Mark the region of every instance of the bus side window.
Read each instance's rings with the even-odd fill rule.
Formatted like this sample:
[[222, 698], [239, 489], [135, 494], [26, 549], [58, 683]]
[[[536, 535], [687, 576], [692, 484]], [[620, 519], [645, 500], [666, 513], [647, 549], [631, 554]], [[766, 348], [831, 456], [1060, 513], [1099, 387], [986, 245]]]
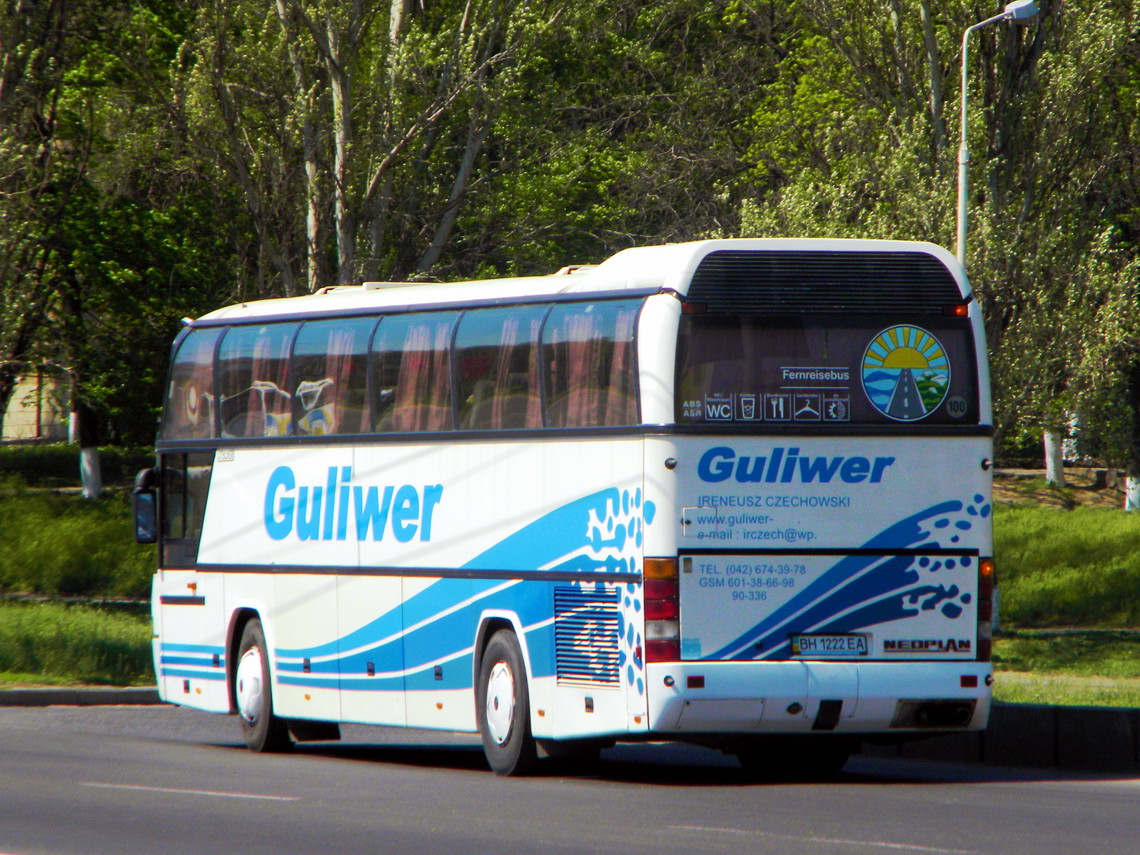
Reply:
[[600, 303], [575, 303], [556, 306], [552, 309], [543, 332], [543, 357], [547, 395], [546, 426], [556, 428], [629, 425], [638, 421], [636, 374], [634, 356], [634, 334], [639, 304], [630, 300]]
[[292, 376], [296, 433], [303, 435], [352, 434], [365, 432], [370, 428], [367, 421], [366, 374], [368, 342], [376, 322], [371, 318], [350, 318], [305, 323], [294, 342]]
[[456, 336], [455, 354], [459, 428], [469, 430], [489, 430], [537, 428], [542, 426], [541, 397], [539, 385], [538, 340], [546, 306], [530, 306], [468, 311], [462, 316]]
[[219, 350], [218, 365], [223, 437], [266, 437], [285, 436], [292, 433], [292, 397], [289, 391], [289, 355], [296, 324], [270, 324], [261, 326], [233, 327], [226, 332]]
[[214, 390], [214, 353], [221, 329], [193, 329], [183, 338], [173, 360], [160, 433], [162, 439], [172, 440], [210, 438], [214, 436], [215, 401]]
[[450, 362], [451, 332], [458, 314], [453, 311], [389, 316], [381, 322], [373, 339], [373, 399], [375, 422], [374, 429], [380, 432], [421, 432], [451, 430], [454, 426], [451, 397]]

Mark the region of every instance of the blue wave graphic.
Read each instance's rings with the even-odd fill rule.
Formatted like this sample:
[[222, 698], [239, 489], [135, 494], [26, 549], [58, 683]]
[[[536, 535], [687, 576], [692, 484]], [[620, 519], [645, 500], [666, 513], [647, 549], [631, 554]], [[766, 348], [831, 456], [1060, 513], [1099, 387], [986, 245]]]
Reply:
[[[364, 690], [396, 690], [471, 688], [472, 682], [472, 656], [470, 649], [480, 615], [490, 609], [516, 613], [523, 626], [541, 625], [526, 633], [532, 671], [537, 677], [555, 674], [552, 626], [553, 583], [541, 578], [543, 571], [633, 574], [641, 572], [636, 559], [643, 539], [643, 526], [651, 524], [656, 513], [652, 502], [642, 502], [641, 493], [610, 488], [571, 502], [541, 517], [468, 561], [460, 569], [528, 573], [524, 580], [440, 579], [412, 598], [343, 637], [308, 648], [277, 648], [279, 680], [289, 685]], [[640, 634], [630, 634], [630, 644], [641, 644]], [[445, 662], [439, 680], [433, 663]], [[376, 676], [366, 676], [370, 664]], [[625, 640], [627, 626], [619, 627]]]
[[900, 369], [876, 369], [869, 372], [865, 372], [863, 376], [863, 381], [865, 385], [870, 384], [889, 384], [892, 386], [897, 383], [900, 373]]
[[[844, 557], [798, 594], [763, 620], [706, 658], [741, 660], [783, 658], [791, 654], [789, 636], [801, 632], [846, 632], [912, 616], [943, 601], [961, 595], [957, 589], [920, 585], [920, 568], [936, 571], [942, 562], [923, 568], [915, 556], [887, 556], [870, 554]], [[897, 523], [865, 542], [861, 548], [870, 551], [937, 549], [942, 545], [932, 535], [933, 530], [966, 531], [972, 526], [967, 520], [958, 520], [951, 525], [950, 515], [962, 511], [965, 506], [962, 501], [948, 501], [932, 506]], [[943, 603], [943, 613], [955, 619], [963, 612], [955, 603]], [[972, 506], [966, 510], [970, 516], [989, 515], [989, 504], [980, 510]], [[967, 565], [971, 559], [965, 557], [958, 559]], [[864, 608], [849, 611], [864, 602]], [[847, 584], [858, 577], [859, 584]]]

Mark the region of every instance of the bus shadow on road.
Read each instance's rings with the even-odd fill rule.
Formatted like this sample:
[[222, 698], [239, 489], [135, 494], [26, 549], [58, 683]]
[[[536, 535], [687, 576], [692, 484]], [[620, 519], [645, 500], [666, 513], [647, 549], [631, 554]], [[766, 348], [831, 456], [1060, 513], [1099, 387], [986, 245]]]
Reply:
[[[831, 774], [762, 776], [742, 768], [732, 756], [697, 746], [669, 743], [665, 744], [623, 744], [603, 751], [597, 763], [583, 764], [556, 759], [543, 760], [533, 777], [671, 787], [805, 786], [828, 785], [913, 785], [1020, 783], [1059, 781], [1104, 781], [1129, 780], [1136, 776], [1071, 770], [1019, 768], [857, 755], [840, 771]], [[353, 761], [419, 768], [474, 772], [491, 774], [479, 744], [426, 742], [398, 744], [368, 743], [309, 743], [295, 747], [296, 756], [311, 755]]]

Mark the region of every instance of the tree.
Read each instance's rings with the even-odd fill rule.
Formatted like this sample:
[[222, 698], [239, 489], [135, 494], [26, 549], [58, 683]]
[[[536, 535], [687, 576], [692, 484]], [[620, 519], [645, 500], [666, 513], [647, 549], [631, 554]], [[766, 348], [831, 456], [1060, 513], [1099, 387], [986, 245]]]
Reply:
[[[230, 0], [202, 7], [186, 50], [197, 59], [181, 82], [190, 111], [193, 134], [203, 158], [219, 162], [240, 190], [272, 275], [261, 277], [256, 292], [294, 294], [328, 284], [429, 270], [438, 260], [466, 195], [473, 168], [486, 140], [496, 102], [496, 70], [513, 60], [526, 33], [527, 7], [517, 0], [466, 0], [410, 9], [400, 0], [354, 0], [348, 4], [323, 0]], [[457, 136], [462, 140], [456, 155], [448, 144]]]
[[[1090, 436], [1109, 428], [1093, 402], [1097, 401], [1077, 354], [1117, 353], [1136, 307], [1128, 295], [1136, 284], [1119, 278], [1134, 275], [1136, 206], [1134, 164], [1134, 98], [1125, 106], [1119, 86], [1125, 68], [1135, 64], [1134, 22], [1130, 4], [1099, 3], [1091, 14], [1075, 14], [1058, 1], [1047, 5], [1040, 21], [1025, 30], [1002, 24], [976, 33], [978, 64], [968, 77], [982, 91], [971, 99], [972, 199], [968, 270], [984, 311], [993, 371], [997, 440], [1014, 440], [1079, 414]], [[984, 15], [962, 3], [932, 9], [927, 2], [826, 3], [804, 0], [799, 34], [754, 120], [755, 196], [745, 204], [746, 232], [912, 238], [950, 245], [953, 233], [954, 159], [946, 140], [946, 92], [954, 91], [960, 34]], [[1101, 364], [1100, 388], [1113, 388], [1121, 379], [1119, 363]], [[1122, 183], [1104, 181], [1109, 175], [1126, 177]]]
[[18, 377], [36, 357], [33, 352], [40, 329], [46, 319], [51, 297], [50, 266], [52, 233], [66, 206], [75, 181], [74, 163], [82, 158], [81, 147], [58, 145], [59, 89], [63, 71], [60, 55], [67, 41], [65, 7], [61, 1], [38, 4], [18, 4], [0, 17], [0, 199], [3, 203], [0, 209], [0, 413], [5, 410]]
[[746, 163], [747, 120], [757, 101], [758, 87], [774, 76], [789, 22], [778, 6], [704, 0], [669, 0], [659, 3], [624, 2], [566, 7], [558, 18], [536, 32], [527, 60], [511, 65], [511, 80], [474, 181], [480, 193], [461, 217], [448, 265], [462, 275], [552, 271], [569, 262], [590, 262], [633, 244], [736, 233]]
[[0, 160], [3, 164], [3, 259], [0, 263], [0, 347], [0, 403], [6, 403], [12, 377], [33, 363], [59, 366], [70, 380], [75, 432], [84, 459], [85, 487], [99, 492], [95, 445], [102, 438], [152, 442], [161, 376], [178, 318], [154, 322], [183, 307], [189, 315], [219, 300], [213, 285], [229, 290], [233, 276], [212, 225], [226, 221], [204, 183], [179, 158], [182, 150], [170, 102], [153, 96], [178, 48], [179, 13], [165, 4], [54, 2], [19, 5], [4, 17], [3, 119], [0, 123]]

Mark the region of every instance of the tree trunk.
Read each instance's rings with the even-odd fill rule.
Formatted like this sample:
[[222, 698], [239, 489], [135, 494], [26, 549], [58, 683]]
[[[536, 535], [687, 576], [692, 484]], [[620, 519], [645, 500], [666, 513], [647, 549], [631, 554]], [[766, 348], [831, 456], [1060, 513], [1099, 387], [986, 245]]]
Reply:
[[224, 76], [226, 69], [224, 43], [220, 35], [213, 47], [210, 71], [212, 89], [222, 116], [229, 156], [225, 160], [231, 176], [242, 190], [247, 209], [259, 237], [260, 251], [280, 276], [284, 296], [296, 296], [300, 294], [288, 251], [276, 237], [276, 229], [271, 213], [246, 160], [241, 117]]
[[316, 98], [317, 86], [309, 79], [304, 62], [296, 48], [298, 28], [284, 0], [276, 0], [277, 14], [286, 38], [298, 107], [301, 112], [301, 128], [304, 164], [306, 180], [306, 257], [305, 261], [307, 290], [311, 293], [323, 285], [324, 263], [322, 248], [320, 205], [320, 169], [318, 161], [318, 139], [313, 117], [316, 110]]
[[339, 35], [330, 18], [327, 28], [327, 40], [328, 52], [325, 58], [330, 81], [334, 119], [334, 214], [338, 255], [337, 264], [337, 284], [347, 284], [353, 281], [355, 274], [355, 220], [348, 197], [349, 166], [352, 150], [351, 79], [346, 70], [347, 57], [342, 54]]
[[947, 137], [944, 119], [944, 94], [942, 84], [941, 63], [937, 40], [930, 9], [930, 0], [921, 0], [920, 8], [930, 81], [930, 106], [932, 122], [934, 128], [936, 149], [940, 153], [947, 148]]
[[1063, 464], [1062, 431], [1055, 428], [1045, 429], [1043, 436], [1045, 464], [1045, 478], [1047, 483], [1057, 486], [1065, 486], [1065, 478]]
[[1140, 461], [1131, 460], [1126, 471], [1125, 486], [1124, 510], [1129, 512], [1137, 510], [1140, 510]]
[[477, 112], [471, 119], [464, 151], [445, 208], [434, 232], [432, 240], [417, 266], [417, 272], [428, 272], [438, 260], [449, 239], [458, 215], [462, 199], [465, 194], [477, 157], [483, 146], [490, 128], [489, 122], [480, 128]]
[[69, 433], [71, 441], [79, 445], [80, 455], [80, 473], [83, 498], [96, 499], [102, 495], [103, 488], [94, 414], [90, 408], [78, 401], [78, 382], [73, 374], [71, 380], [72, 408], [70, 419]]

